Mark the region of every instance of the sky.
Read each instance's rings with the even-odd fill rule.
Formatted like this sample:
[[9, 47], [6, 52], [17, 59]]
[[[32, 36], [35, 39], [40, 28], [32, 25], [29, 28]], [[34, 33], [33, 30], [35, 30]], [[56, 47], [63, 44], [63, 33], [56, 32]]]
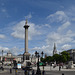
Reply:
[[41, 54], [42, 50], [43, 51], [45, 55], [46, 54], [50, 56], [53, 54], [53, 47], [55, 42], [58, 53], [64, 51], [64, 50], [75, 49], [75, 0], [0, 0], [0, 55], [2, 54], [2, 50], [4, 51], [3, 53], [5, 54], [10, 51], [13, 55], [23, 54], [25, 49], [25, 39], [24, 41], [25, 35], [25, 31], [24, 27], [26, 19], [28, 20], [28, 25], [30, 26], [28, 30], [28, 49], [29, 53], [34, 54], [36, 50], [37, 51]]

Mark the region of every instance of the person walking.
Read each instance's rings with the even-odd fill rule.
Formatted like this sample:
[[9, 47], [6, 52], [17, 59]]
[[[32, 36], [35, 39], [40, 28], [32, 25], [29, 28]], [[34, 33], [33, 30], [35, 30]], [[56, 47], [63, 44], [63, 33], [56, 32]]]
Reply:
[[12, 73], [12, 69], [10, 67], [10, 75]]
[[34, 70], [32, 70], [32, 75], [34, 75]]
[[42, 72], [42, 75], [46, 74], [45, 73], [44, 69]]
[[27, 70], [24, 70], [24, 74], [27, 75]]

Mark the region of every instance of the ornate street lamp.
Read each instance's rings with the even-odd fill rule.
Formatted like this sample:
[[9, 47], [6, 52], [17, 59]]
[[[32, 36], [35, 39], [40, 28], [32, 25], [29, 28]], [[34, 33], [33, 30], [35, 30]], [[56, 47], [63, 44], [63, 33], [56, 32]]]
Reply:
[[41, 53], [43, 59], [43, 57], [44, 52], [43, 51]]
[[36, 50], [35, 55], [37, 57], [38, 52]]
[[39, 56], [40, 58], [39, 53], [36, 53], [38, 57], [37, 68], [36, 75], [41, 75], [41, 72], [39, 66]]
[[3, 49], [2, 51], [2, 71], [3, 69]]
[[24, 53], [23, 55], [23, 63], [24, 61]]

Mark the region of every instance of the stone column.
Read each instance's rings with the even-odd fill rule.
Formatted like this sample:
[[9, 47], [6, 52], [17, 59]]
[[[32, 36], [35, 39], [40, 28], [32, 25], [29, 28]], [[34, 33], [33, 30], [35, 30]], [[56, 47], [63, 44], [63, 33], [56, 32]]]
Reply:
[[28, 53], [28, 29], [29, 25], [27, 25], [27, 19], [24, 27], [25, 29], [25, 53]]

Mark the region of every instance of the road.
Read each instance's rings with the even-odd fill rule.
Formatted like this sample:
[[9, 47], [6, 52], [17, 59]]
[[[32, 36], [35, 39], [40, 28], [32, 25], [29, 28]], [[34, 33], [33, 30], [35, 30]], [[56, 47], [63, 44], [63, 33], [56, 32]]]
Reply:
[[[47, 71], [46, 70], [45, 75], [62, 75], [63, 72], [64, 74], [65, 75], [75, 75], [75, 71]], [[18, 69], [17, 74], [15, 74], [15, 70], [13, 70], [11, 74], [10, 74], [10, 70], [8, 69], [4, 71], [1, 73], [0, 71], [0, 75], [20, 75], [24, 75], [24, 71], [23, 70], [19, 70]], [[31, 71], [30, 74], [31, 75]]]
[[64, 74], [65, 75], [75, 75], [75, 72], [73, 71], [50, 71], [46, 72], [46, 75], [62, 75], [63, 72]]

